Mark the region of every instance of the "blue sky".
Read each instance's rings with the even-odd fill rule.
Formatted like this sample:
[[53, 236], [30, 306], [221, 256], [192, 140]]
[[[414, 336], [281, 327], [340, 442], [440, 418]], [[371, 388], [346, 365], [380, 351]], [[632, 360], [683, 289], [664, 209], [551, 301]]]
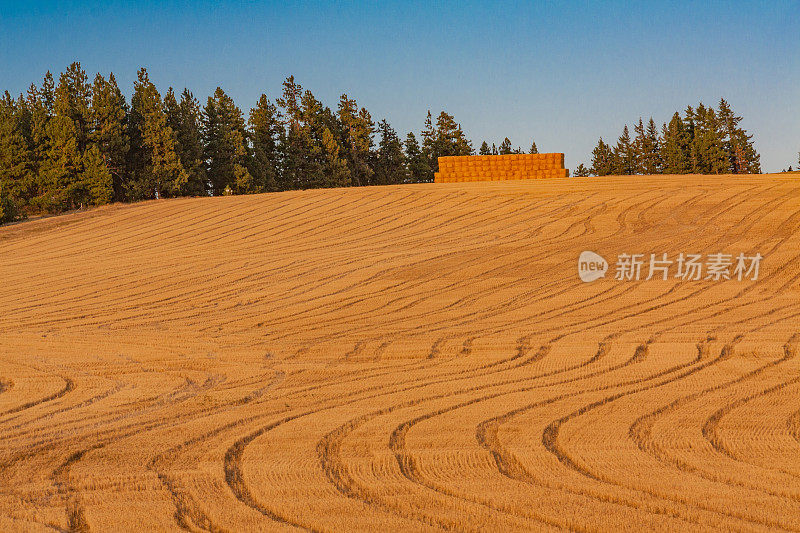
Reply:
[[280, 94], [282, 80], [290, 74], [332, 108], [343, 91], [368, 108], [376, 121], [384, 117], [402, 134], [421, 129], [426, 112], [444, 110], [455, 116], [477, 147], [483, 139], [499, 143], [505, 135], [526, 150], [533, 138], [541, 151], [565, 152], [568, 168], [587, 161], [599, 136], [615, 142], [624, 124], [652, 116], [661, 125], [675, 111], [700, 102], [715, 105], [723, 96], [744, 119], [742, 125], [753, 134], [764, 171], [776, 171], [796, 162], [800, 145], [800, 0], [761, 2], [554, 2], [530, 3], [442, 2], [318, 3], [310, 2], [214, 3], [138, 2], [0, 2], [0, 89], [20, 93], [33, 81], [38, 83], [47, 69], [57, 73], [77, 59], [90, 74], [113, 71], [128, 95], [138, 68], [145, 65], [159, 89], [188, 87], [202, 101], [220, 85], [247, 111], [263, 92], [273, 99]]

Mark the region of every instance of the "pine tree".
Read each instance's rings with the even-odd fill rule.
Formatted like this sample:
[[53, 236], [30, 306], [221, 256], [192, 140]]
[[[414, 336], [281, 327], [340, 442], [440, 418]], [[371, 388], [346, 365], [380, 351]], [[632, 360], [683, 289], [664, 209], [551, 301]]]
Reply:
[[406, 166], [410, 181], [418, 183], [426, 181], [431, 172], [428, 160], [421, 151], [419, 145], [413, 132], [409, 132], [404, 143], [404, 147]]
[[40, 94], [44, 105], [50, 115], [54, 114], [55, 96], [55, 85], [54, 78], [48, 69], [44, 77]]
[[492, 147], [492, 155], [499, 155], [498, 150], [495, 144], [493, 142]]
[[[346, 154], [344, 135], [345, 129], [330, 109], [317, 100], [311, 92], [306, 89], [301, 99], [301, 132], [305, 137], [307, 149], [306, 167], [303, 177], [303, 187], [337, 187], [351, 185], [351, 166]], [[356, 118], [357, 122], [362, 125], [367, 124], [371, 130], [371, 119], [368, 112], [362, 108]], [[368, 153], [366, 163], [370, 162]]]
[[350, 185], [350, 169], [347, 161], [341, 153], [341, 146], [337, 139], [327, 126], [322, 131], [321, 145], [323, 154], [324, 162], [322, 168], [322, 187], [342, 187]]
[[720, 132], [720, 126], [713, 108], [707, 108], [701, 102], [693, 113], [691, 117], [693, 135], [690, 142], [690, 159], [692, 163], [692, 172], [704, 174], [718, 174], [726, 172], [729, 168], [722, 142], [722, 136]]
[[[43, 82], [41, 89], [32, 84], [28, 92], [28, 107], [30, 111], [30, 127], [29, 148], [31, 153], [32, 169], [34, 175], [38, 177], [39, 171], [49, 146], [49, 142], [46, 132], [47, 124], [53, 113], [53, 77], [48, 71]], [[33, 188], [39, 183], [32, 183]], [[33, 192], [30, 196], [36, 196]]]
[[281, 143], [282, 151], [282, 177], [286, 187], [295, 189], [324, 186], [326, 179], [324, 173], [325, 153], [333, 147], [324, 148], [322, 136], [326, 126], [326, 119], [321, 106], [309, 91], [303, 92], [301, 87], [291, 76], [284, 81], [283, 96], [275, 101], [285, 110], [283, 114], [286, 131], [285, 142]]
[[59, 82], [55, 90], [54, 111], [56, 115], [66, 117], [73, 121], [77, 144], [77, 148], [80, 153], [87, 149], [91, 130], [90, 101], [91, 103], [92, 90], [85, 72], [79, 62], [73, 62], [59, 78]]
[[405, 158], [400, 140], [394, 129], [393, 129], [385, 119], [378, 123], [378, 129], [380, 136], [375, 165], [376, 184], [393, 184], [404, 183], [408, 181]]
[[696, 147], [694, 143], [696, 130], [695, 117], [695, 112], [693, 106], [688, 106], [684, 111], [684, 116], [683, 120], [686, 143], [686, 173], [698, 173], [700, 170], [700, 163]]
[[10, 222], [16, 219], [18, 215], [17, 205], [10, 195], [5, 189], [2, 183], [0, 181], [0, 224]]
[[535, 141], [533, 141], [528, 153], [531, 154], [538, 154], [539, 152], [537, 147]]
[[189, 179], [176, 151], [174, 132], [168, 125], [161, 98], [156, 88], [149, 79], [146, 69], [142, 68], [138, 73], [132, 98], [129, 125], [129, 134], [131, 141], [128, 164], [131, 174], [129, 182], [124, 185], [127, 198], [134, 200], [176, 195], [182, 191]]
[[437, 119], [436, 128], [436, 142], [435, 140], [437, 163], [436, 168], [438, 172], [438, 157], [445, 156], [460, 156], [471, 155], [473, 151], [471, 144], [464, 134], [460, 124], [456, 123], [453, 116], [442, 111]]
[[188, 89], [183, 89], [179, 102], [170, 86], [164, 98], [164, 107], [167, 123], [174, 133], [175, 149], [182, 166], [187, 174], [187, 180], [180, 192], [181, 195], [198, 196], [206, 195], [207, 184], [202, 133], [202, 114], [199, 102]]
[[460, 124], [456, 123], [453, 116], [443, 111], [439, 115], [434, 128], [430, 111], [428, 111], [422, 135], [422, 152], [428, 160], [431, 171], [426, 181], [433, 181], [433, 173], [439, 171], [438, 162], [438, 157], [471, 155], [473, 151], [471, 144], [464, 134]]
[[304, 167], [304, 171], [300, 177], [302, 188], [311, 188], [336, 186], [336, 184], [343, 177], [339, 175], [333, 176], [328, 168], [329, 164], [335, 165], [335, 161], [338, 156], [333, 138], [326, 146], [325, 139], [326, 135], [325, 130], [331, 133], [326, 120], [325, 111], [321, 103], [309, 90], [305, 90], [301, 99], [301, 130], [306, 148]]
[[660, 152], [660, 156], [662, 164], [662, 172], [665, 174], [684, 174], [690, 171], [689, 150], [689, 141], [687, 134], [685, 125], [678, 112], [675, 112], [669, 123], [662, 126], [662, 142]]
[[659, 173], [661, 168], [660, 153], [660, 138], [654, 121], [651, 117], [646, 128], [641, 118], [635, 128], [636, 137], [634, 141], [634, 147], [636, 154], [636, 174], [642, 174], [651, 175]]
[[54, 212], [78, 207], [91, 202], [83, 182], [83, 155], [89, 146], [90, 137], [93, 133], [91, 110], [92, 87], [88, 84], [88, 79], [79, 62], [74, 62], [60, 75], [57, 87], [53, 90], [51, 86], [52, 77], [46, 77], [42, 92], [43, 108], [47, 110], [52, 99], [53, 118], [48, 118], [42, 114], [43, 109], [37, 109], [37, 119], [31, 121], [31, 136], [36, 129], [36, 137], [46, 137], [46, 149], [37, 151], [38, 182], [37, 196], [33, 201], [36, 207]]
[[222, 195], [227, 189], [236, 194], [256, 192], [254, 180], [248, 169], [250, 163], [245, 124], [242, 112], [222, 89], [218, 87], [213, 96], [208, 99], [202, 115], [204, 146], [204, 158], [207, 162], [207, 176], [212, 188], [213, 195]]
[[732, 144], [734, 152], [734, 167], [732, 170], [737, 173], [761, 174], [760, 155], [756, 150], [752, 141], [752, 135], [748, 135], [745, 130], [739, 128], [734, 132]]
[[610, 146], [604, 142], [602, 138], [600, 138], [597, 145], [593, 150], [592, 155], [592, 167], [589, 169], [591, 173], [597, 176], [604, 176], [613, 174], [615, 169], [616, 164], [613, 152]]
[[438, 163], [437, 144], [437, 133], [433, 126], [431, 112], [428, 110], [421, 136], [422, 140], [421, 145], [421, 152], [426, 159], [429, 170], [428, 175], [424, 176], [423, 181], [428, 182], [432, 182], [434, 178], [434, 173], [439, 171]]
[[581, 164], [579, 164], [574, 173], [575, 178], [576, 177], [588, 177], [589, 175], [589, 168], [588, 170], [582, 162]]
[[83, 159], [83, 171], [78, 186], [81, 192], [80, 197], [87, 204], [96, 206], [106, 204], [112, 201], [114, 196], [113, 180], [112, 174], [107, 165], [107, 159], [101, 152], [97, 144], [93, 144], [84, 154]]
[[33, 185], [34, 178], [31, 151], [24, 135], [20, 109], [18, 104], [7, 91], [0, 99], [0, 188], [5, 196], [8, 205], [7, 213], [11, 212], [11, 203], [17, 204], [28, 197]]
[[613, 170], [613, 174], [618, 175], [631, 175], [635, 173], [637, 169], [637, 156], [635, 147], [631, 139], [627, 125], [625, 125], [622, 134], [619, 138], [613, 152], [613, 159], [614, 163]]
[[283, 82], [283, 90], [282, 97], [276, 100], [277, 104], [283, 108], [286, 119], [290, 121], [299, 123], [301, 114], [300, 103], [302, 95], [302, 86], [294, 80], [294, 76], [290, 76]]
[[[127, 130], [127, 121], [128, 111], [124, 96], [118, 86], [113, 72], [107, 80], [98, 73], [92, 86], [92, 94], [90, 114], [91, 128], [90, 140], [93, 145], [97, 146], [105, 164], [105, 168], [112, 176], [113, 199], [121, 202], [124, 198], [124, 184], [127, 180], [126, 171], [126, 162], [130, 145]], [[94, 164], [93, 155], [89, 160]]]
[[342, 137], [342, 144], [351, 172], [353, 185], [368, 185], [372, 181], [373, 171], [370, 163], [373, 140], [374, 124], [367, 110], [363, 108], [359, 111], [355, 100], [349, 98], [347, 94], [342, 94], [338, 105], [337, 116]]
[[647, 125], [646, 138], [646, 155], [644, 165], [644, 172], [651, 175], [660, 173], [662, 169], [663, 163], [661, 157], [661, 150], [662, 142], [655, 122], [651, 116]]
[[491, 155], [491, 150], [486, 141], [483, 141], [479, 150], [479, 155]]
[[277, 191], [285, 187], [279, 187], [280, 177], [280, 159], [279, 146], [283, 133], [280, 121], [280, 115], [277, 109], [263, 93], [257, 103], [256, 107], [251, 110], [249, 119], [250, 137], [252, 142], [253, 154], [251, 173], [258, 188], [264, 191]]
[[512, 149], [510, 140], [506, 137], [501, 144], [499, 148], [499, 155], [507, 155], [512, 153]]
[[735, 174], [748, 173], [761, 173], [760, 156], [756, 151], [752, 142], [752, 135], [748, 135], [743, 128], [739, 127], [742, 117], [736, 115], [726, 100], [721, 97], [717, 112], [721, 141], [728, 163], [728, 171]]
[[648, 150], [644, 124], [640, 116], [638, 123], [634, 127], [635, 136], [633, 142], [633, 147], [635, 155], [635, 161], [633, 174], [643, 174], [645, 162], [648, 156], [647, 152]]
[[55, 212], [78, 207], [81, 201], [80, 180], [83, 173], [83, 159], [78, 147], [78, 139], [75, 122], [65, 115], [56, 115], [48, 122], [46, 134], [49, 140], [48, 150], [42, 163], [39, 177], [40, 183], [39, 196], [35, 201], [37, 207], [51, 212]]

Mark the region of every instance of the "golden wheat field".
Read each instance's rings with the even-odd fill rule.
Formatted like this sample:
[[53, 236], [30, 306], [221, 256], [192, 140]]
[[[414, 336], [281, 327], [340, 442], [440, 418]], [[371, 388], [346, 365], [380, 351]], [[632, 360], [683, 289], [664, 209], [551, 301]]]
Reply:
[[[0, 228], [0, 530], [164, 531], [545, 530], [800, 530], [800, 180], [790, 175], [618, 177], [388, 186], [150, 202], [112, 206]], [[577, 277], [577, 256], [584, 250], [598, 252], [613, 265], [620, 253], [761, 253], [759, 280], [615, 280], [612, 273], [590, 284]]]

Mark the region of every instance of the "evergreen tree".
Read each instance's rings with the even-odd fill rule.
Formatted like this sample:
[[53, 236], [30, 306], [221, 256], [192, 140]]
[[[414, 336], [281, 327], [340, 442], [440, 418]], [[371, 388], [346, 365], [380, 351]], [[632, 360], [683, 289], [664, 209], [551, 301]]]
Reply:
[[48, 69], [44, 77], [40, 94], [44, 105], [50, 115], [54, 114], [55, 96], [55, 85], [54, 78]]
[[432, 123], [432, 117], [429, 110], [422, 134], [423, 141], [422, 146], [422, 152], [428, 159], [431, 171], [426, 181], [433, 181], [433, 173], [438, 172], [438, 157], [471, 155], [473, 151], [471, 144], [467, 139], [460, 125], [456, 123], [453, 116], [443, 111], [438, 116], [435, 128]]
[[633, 142], [633, 147], [635, 154], [635, 162], [633, 174], [644, 174], [644, 169], [645, 161], [648, 155], [646, 150], [648, 150], [644, 124], [640, 116], [638, 123], [634, 127], [635, 136]]
[[298, 189], [304, 186], [308, 169], [308, 160], [310, 149], [310, 142], [302, 128], [300, 101], [302, 97], [302, 86], [296, 82], [293, 76], [289, 76], [284, 82], [282, 96], [275, 101], [283, 110], [285, 132], [285, 140], [281, 145], [282, 173], [283, 189]]
[[[301, 132], [304, 136], [307, 150], [304, 175], [300, 177], [303, 181], [303, 187], [313, 188], [318, 187], [335, 187], [346, 186], [350, 184], [350, 167], [346, 158], [343, 147], [339, 140], [343, 130], [329, 108], [323, 106], [310, 91], [305, 90], [301, 99]], [[365, 117], [358, 116], [361, 121]]]
[[82, 153], [87, 148], [91, 129], [90, 105], [92, 94], [92, 89], [88, 82], [87, 76], [79, 62], [73, 62], [60, 77], [58, 85], [55, 89], [54, 111], [56, 115], [73, 120], [78, 152]]
[[[47, 124], [53, 113], [53, 79], [48, 70], [40, 90], [34, 83], [28, 90], [27, 102], [30, 113], [30, 125], [29, 148], [31, 155], [32, 171], [37, 180], [41, 166], [49, 146], [49, 142], [46, 132]], [[38, 183], [31, 183], [31, 189], [38, 187]], [[37, 196], [31, 191], [28, 197]]]
[[256, 107], [250, 111], [249, 123], [253, 152], [251, 173], [258, 188], [264, 191], [276, 191], [286, 188], [280, 185], [280, 144], [283, 132], [280, 122], [281, 118], [277, 109], [263, 93], [258, 101]]
[[107, 165], [107, 159], [101, 152], [97, 144], [93, 144], [84, 154], [83, 159], [83, 171], [79, 182], [76, 187], [79, 191], [80, 197], [83, 203], [96, 206], [106, 204], [112, 201], [114, 196], [113, 180], [112, 174]]
[[499, 155], [507, 155], [512, 153], [512, 149], [510, 140], [506, 137], [501, 144], [499, 148]]
[[[460, 124], [456, 123], [453, 116], [442, 111], [437, 119], [436, 132], [436, 157], [445, 156], [461, 156], [472, 155], [473, 151], [471, 144], [464, 134]], [[436, 169], [438, 172], [438, 159]]]
[[46, 134], [49, 140], [48, 150], [40, 169], [39, 181], [40, 181], [39, 195], [35, 201], [37, 207], [53, 212], [76, 208], [81, 202], [80, 180], [83, 173], [83, 164], [82, 155], [79, 150], [75, 122], [66, 116], [58, 114], [48, 121]]
[[32, 188], [34, 179], [31, 152], [24, 134], [21, 113], [18, 103], [6, 91], [0, 100], [0, 188], [5, 196], [9, 213], [11, 202], [17, 203], [29, 196], [29, 192]]
[[17, 206], [9, 193], [5, 189], [1, 181], [0, 183], [0, 224], [10, 222], [16, 219], [18, 215], [17, 210]]
[[342, 94], [338, 105], [337, 116], [342, 137], [342, 146], [350, 168], [353, 185], [367, 185], [372, 181], [373, 170], [370, 163], [373, 140], [374, 124], [367, 110], [363, 108], [359, 111], [355, 100], [349, 98], [347, 94]]
[[[130, 145], [127, 130], [127, 121], [128, 111], [124, 96], [118, 86], [113, 72], [107, 81], [100, 73], [95, 78], [92, 87], [92, 94], [90, 115], [91, 123], [91, 129], [90, 140], [98, 149], [104, 161], [105, 168], [110, 174], [112, 178], [113, 199], [119, 201], [124, 200], [124, 185], [126, 181], [126, 162]], [[94, 154], [84, 161], [89, 161], [94, 165]]]
[[[31, 138], [47, 139], [44, 147], [34, 151], [38, 173], [37, 197], [32, 200], [36, 207], [54, 212], [78, 207], [91, 202], [84, 185], [83, 155], [89, 144], [90, 137], [93, 133], [91, 110], [92, 89], [85, 73], [78, 62], [74, 62], [60, 75], [58, 86], [52, 89], [52, 76], [45, 78], [41, 108], [37, 105], [35, 120], [31, 114]], [[50, 107], [52, 101], [53, 118], [48, 118], [46, 110]]]
[[678, 112], [675, 112], [668, 125], [664, 124], [662, 128], [662, 142], [660, 152], [660, 156], [662, 164], [662, 172], [665, 174], [684, 174], [688, 172], [690, 168], [689, 153], [689, 142], [685, 125]]
[[498, 152], [496, 145], [493, 142], [492, 147], [492, 155], [499, 155]]
[[376, 184], [393, 184], [404, 183], [408, 181], [405, 158], [400, 140], [394, 129], [393, 129], [385, 119], [378, 123], [378, 130], [380, 134], [380, 139], [376, 156], [375, 172], [376, 180]]
[[713, 108], [707, 108], [701, 102], [691, 115], [692, 129], [693, 134], [690, 144], [690, 159], [692, 163], [692, 172], [704, 174], [718, 174], [726, 172], [729, 168], [722, 142], [722, 136], [720, 130], [720, 126]]
[[746, 131], [738, 125], [742, 119], [734, 113], [727, 101], [722, 98], [718, 106], [717, 117], [719, 123], [722, 146], [728, 162], [728, 171], [735, 174], [746, 173], [761, 173], [760, 156], [756, 151], [752, 142], [752, 135], [748, 135]]
[[326, 161], [328, 152], [335, 149], [332, 143], [327, 146], [323, 144], [324, 131], [327, 127], [324, 120], [324, 113], [322, 104], [317, 100], [309, 90], [305, 90], [301, 98], [301, 132], [305, 140], [306, 150], [305, 155], [305, 170], [301, 176], [301, 188], [312, 188], [334, 186], [327, 181], [333, 177], [326, 173]]
[[291, 76], [284, 81], [283, 96], [275, 101], [282, 107], [286, 131], [285, 141], [282, 145], [282, 176], [287, 188], [297, 189], [323, 185], [323, 173], [322, 162], [323, 150], [320, 139], [315, 140], [312, 135], [314, 129], [308, 121], [315, 122], [316, 101], [313, 97], [304, 99], [304, 94], [300, 85]]
[[182, 166], [187, 174], [187, 180], [179, 194], [193, 196], [207, 195], [207, 180], [204, 157], [204, 152], [202, 132], [202, 113], [199, 102], [187, 88], [181, 94], [180, 101], [177, 100], [172, 88], [170, 87], [164, 97], [164, 107], [167, 123], [174, 133], [175, 149]]
[[615, 160], [613, 152], [610, 146], [604, 142], [602, 138], [600, 138], [597, 145], [592, 152], [592, 167], [589, 169], [591, 173], [597, 176], [603, 176], [613, 174], [615, 170]]
[[537, 147], [535, 141], [533, 141], [528, 153], [531, 154], [538, 154], [539, 152]]
[[428, 175], [424, 176], [423, 181], [428, 182], [432, 182], [434, 178], [434, 173], [439, 171], [438, 163], [437, 144], [437, 133], [433, 125], [431, 112], [428, 110], [421, 136], [422, 140], [421, 149], [423, 156], [427, 159]]
[[342, 187], [350, 185], [350, 170], [347, 160], [340, 152], [343, 151], [337, 139], [327, 126], [323, 128], [321, 138], [321, 145], [324, 161], [322, 167], [322, 177], [321, 186], [326, 187]]
[[695, 118], [695, 112], [693, 106], [688, 106], [684, 111], [684, 116], [683, 120], [686, 143], [686, 173], [695, 173], [699, 172], [700, 166], [700, 162], [698, 158], [698, 154], [694, 142], [696, 129]]
[[661, 172], [663, 164], [661, 157], [661, 151], [662, 141], [659, 135], [658, 129], [654, 120], [650, 116], [645, 137], [646, 141], [645, 159], [643, 169], [646, 174], [656, 174]]
[[634, 141], [634, 146], [636, 154], [636, 173], [650, 175], [659, 173], [661, 168], [660, 153], [660, 138], [654, 121], [651, 117], [646, 128], [641, 118], [635, 128], [636, 137]]
[[588, 177], [589, 175], [589, 168], [588, 170], [582, 162], [581, 164], [579, 164], [574, 173], [575, 178], [576, 177]]
[[421, 150], [413, 132], [408, 132], [404, 146], [406, 166], [409, 177], [412, 182], [423, 182], [427, 180], [431, 172], [427, 157], [425, 157]]
[[128, 165], [131, 173], [130, 178], [124, 185], [127, 197], [131, 200], [157, 198], [179, 194], [184, 188], [188, 180], [188, 176], [181, 163], [175, 147], [175, 137], [172, 128], [168, 125], [161, 98], [155, 86], [149, 79], [146, 69], [142, 68], [138, 73], [131, 104], [129, 131], [131, 146]]
[[213, 195], [221, 195], [227, 190], [237, 194], [256, 192], [254, 180], [248, 169], [250, 163], [247, 142], [247, 135], [243, 114], [233, 101], [219, 86], [213, 96], [209, 97], [203, 111], [204, 158], [207, 162], [207, 176], [212, 188]]
[[491, 150], [488, 145], [486, 141], [483, 141], [479, 150], [479, 155], [491, 155]]
[[613, 155], [613, 174], [618, 175], [631, 175], [635, 173], [637, 169], [637, 158], [636, 149], [631, 139], [628, 127], [625, 124], [622, 135], [619, 138], [617, 144], [614, 148]]

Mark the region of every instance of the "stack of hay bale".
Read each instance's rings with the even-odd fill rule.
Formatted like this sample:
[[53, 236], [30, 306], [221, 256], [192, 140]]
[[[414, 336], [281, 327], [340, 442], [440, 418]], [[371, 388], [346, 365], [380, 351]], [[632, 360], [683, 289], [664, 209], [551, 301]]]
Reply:
[[546, 154], [519, 154], [476, 156], [460, 156], [438, 157], [439, 172], [435, 173], [435, 182], [498, 181], [505, 180], [559, 178], [568, 177], [569, 173], [564, 167], [564, 153], [548, 153]]

